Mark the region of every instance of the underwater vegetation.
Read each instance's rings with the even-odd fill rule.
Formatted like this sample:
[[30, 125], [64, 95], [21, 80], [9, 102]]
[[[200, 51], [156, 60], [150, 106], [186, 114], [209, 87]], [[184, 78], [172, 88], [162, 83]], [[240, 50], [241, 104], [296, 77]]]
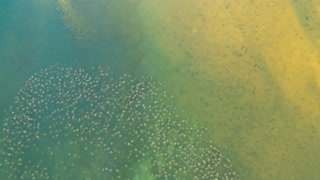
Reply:
[[28, 79], [18, 93], [3, 122], [1, 135], [3, 140], [1, 149], [0, 174], [8, 179], [216, 179], [239, 179], [238, 175], [232, 168], [230, 160], [217, 149], [208, 137], [209, 131], [195, 122], [185, 119], [178, 116], [172, 103], [173, 99], [161, 84], [145, 77], [134, 78], [130, 75], [117, 75], [102, 67], [87, 69], [56, 66], [52, 66], [41, 70]]

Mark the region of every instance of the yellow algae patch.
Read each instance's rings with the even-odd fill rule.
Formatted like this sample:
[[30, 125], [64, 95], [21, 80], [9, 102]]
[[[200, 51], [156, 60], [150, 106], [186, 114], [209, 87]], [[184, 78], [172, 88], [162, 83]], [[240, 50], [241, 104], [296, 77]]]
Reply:
[[[163, 41], [164, 36], [159, 36], [159, 44], [166, 43], [161, 47], [167, 47], [167, 51], [172, 52], [173, 60], [175, 62], [180, 60], [190, 64], [195, 73], [204, 73], [210, 77], [220, 78], [226, 83], [231, 85], [236, 82], [251, 86], [261, 82], [261, 69], [256, 67], [259, 66], [261, 59], [266, 63], [272, 76], [282, 90], [284, 96], [298, 105], [307, 102], [311, 106], [305, 106], [307, 111], [318, 111], [316, 104], [310, 97], [303, 97], [309, 100], [300, 100], [306, 93], [310, 93], [307, 86], [314, 76], [313, 71], [319, 71], [318, 54], [306, 36], [297, 19], [296, 15], [289, 2], [274, 2], [270, 1], [266, 2], [242, 1], [238, 3], [233, 1], [218, 1], [209, 3], [201, 1], [187, 3], [183, 6], [169, 6], [172, 8], [178, 8], [172, 10], [170, 15], [165, 15], [161, 17], [162, 23], [167, 23], [163, 26], [169, 27], [164, 34], [168, 37], [169, 41]], [[167, 20], [162, 20], [166, 17], [167, 16]], [[177, 53], [178, 57], [174, 57]]]
[[315, 0], [306, 1], [300, 0], [294, 0], [296, 1], [291, 1], [292, 6], [296, 9], [296, 13], [303, 28], [306, 34], [309, 38], [310, 40], [317, 49], [319, 52], [320, 48], [320, 36], [318, 32], [319, 32], [320, 28], [320, 2]]
[[[237, 14], [237, 20], [247, 25], [251, 28], [244, 28], [243, 33], [246, 38], [263, 56], [274, 79], [282, 91], [283, 97], [300, 109], [302, 113], [309, 115], [313, 115], [309, 117], [314, 119], [316, 114], [320, 115], [319, 106], [315, 99], [315, 95], [310, 89], [310, 85], [318, 82], [314, 81], [314, 77], [319, 77], [320, 70], [318, 61], [319, 57], [318, 53], [310, 42], [302, 28], [293, 9], [288, 2], [286, 5], [283, 1], [281, 4], [278, 4], [269, 8], [259, 8], [260, 6], [265, 7], [270, 3], [265, 3], [265, 6], [256, 5], [252, 8], [255, 15], [251, 19], [246, 15]], [[315, 123], [310, 119], [304, 123]], [[269, 12], [271, 15], [264, 15]], [[254, 24], [256, 27], [252, 28]]]
[[149, 37], [153, 42], [167, 57], [166, 67], [156, 65], [161, 64], [158, 59], [152, 61], [151, 54], [144, 61], [152, 70], [152, 74], [163, 79], [178, 99], [178, 108], [184, 109], [195, 119], [203, 120], [214, 130], [213, 138], [216, 143], [226, 151], [232, 154], [230, 159], [237, 159], [236, 167], [244, 179], [318, 179], [320, 175], [314, 167], [319, 167], [320, 163], [319, 145], [320, 133], [319, 87], [320, 79], [319, 50], [301, 22], [295, 9], [289, 1], [278, 1], [274, 0], [262, 1], [203, 1], [163, 1], [155, 0], [144, 5], [145, 11], [149, 16], [145, 18]]
[[83, 19], [82, 17], [73, 6], [71, 2], [71, 0], [58, 0], [58, 5], [62, 12], [64, 17], [64, 21], [65, 25], [69, 28], [74, 32], [77, 39], [80, 40], [87, 40], [89, 37], [92, 41], [95, 34], [95, 28], [91, 26], [88, 22]]

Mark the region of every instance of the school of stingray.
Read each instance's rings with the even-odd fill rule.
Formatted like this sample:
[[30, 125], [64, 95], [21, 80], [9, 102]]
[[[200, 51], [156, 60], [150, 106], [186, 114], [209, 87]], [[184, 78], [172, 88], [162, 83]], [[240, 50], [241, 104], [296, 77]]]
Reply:
[[190, 125], [190, 120], [180, 118], [168, 100], [172, 98], [162, 85], [149, 78], [134, 78], [129, 75], [114, 76], [109, 70], [100, 67], [87, 69], [57, 66], [52, 66], [41, 70], [28, 79], [18, 93], [9, 111], [9, 117], [4, 120], [3, 127], [3, 139], [2, 164], [3, 168], [1, 174], [6, 176], [10, 179], [184, 179], [192, 177], [194, 179], [239, 179], [237, 173], [233, 171], [229, 159], [223, 155], [213, 143], [204, 139], [207, 134], [207, 129], [198, 125]]

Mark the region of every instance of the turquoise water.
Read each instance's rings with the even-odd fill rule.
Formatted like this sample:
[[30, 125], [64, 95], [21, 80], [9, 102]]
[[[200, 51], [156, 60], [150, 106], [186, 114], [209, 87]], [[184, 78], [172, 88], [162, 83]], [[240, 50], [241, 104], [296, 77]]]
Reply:
[[[211, 179], [215, 177], [219, 179], [239, 179], [238, 175], [233, 169], [229, 158], [222, 153], [209, 138], [209, 129], [205, 128], [198, 122], [177, 114], [173, 99], [162, 84], [149, 76], [150, 69], [144, 71], [141, 67], [144, 67], [145, 51], [153, 45], [142, 39], [142, 31], [136, 3], [123, 4], [116, 1], [96, 1], [93, 6], [81, 1], [58, 0], [44, 1], [18, 1], [1, 2], [0, 81], [1, 136], [0, 145], [0, 171], [2, 179], [140, 179], [144, 180], [155, 179]], [[100, 2], [101, 8], [96, 10]], [[147, 74], [148, 78], [140, 77]]]
[[[125, 37], [122, 33], [121, 29], [115, 27], [110, 30], [114, 39], [102, 40], [95, 44], [76, 40], [72, 31], [66, 27], [63, 21], [63, 15], [59, 8], [57, 1], [53, 0], [43, 2], [39, 1], [28, 1], [19, 0], [15, 1], [1, 1], [0, 21], [1, 25], [0, 33], [1, 37], [0, 44], [0, 82], [1, 102], [0, 106], [2, 111], [6, 107], [16, 93], [19, 88], [28, 77], [40, 69], [53, 64], [63, 64], [81, 67], [91, 65], [99, 65], [104, 66], [106, 65], [119, 71], [121, 70], [120, 66], [128, 59], [131, 61], [135, 59], [136, 54], [128, 54], [128, 45], [126, 44]], [[112, 17], [105, 16], [104, 18], [109, 19], [114, 21]]]

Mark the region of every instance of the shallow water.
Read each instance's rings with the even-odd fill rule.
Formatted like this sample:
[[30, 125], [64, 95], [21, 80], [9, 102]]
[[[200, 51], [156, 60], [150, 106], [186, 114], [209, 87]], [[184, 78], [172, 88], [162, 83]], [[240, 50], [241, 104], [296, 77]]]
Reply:
[[[17, 1], [2, 2], [0, 8], [0, 48], [0, 71], [1, 111], [10, 106], [19, 89], [32, 74], [53, 64], [60, 64], [75, 67], [99, 66], [108, 67], [118, 74], [130, 74], [137, 77], [143, 75], [149, 76], [165, 85], [168, 91], [175, 96], [174, 104], [177, 114], [205, 125], [211, 130], [211, 140], [231, 160], [233, 167], [242, 179], [320, 179], [320, 174], [317, 169], [320, 164], [320, 158], [318, 141], [320, 137], [319, 130], [319, 75], [320, 71], [319, 56], [319, 30], [320, 4], [316, 1], [245, 1], [204, 1], [135, 0], [124, 3], [114, 0], [96, 0], [92, 1], [76, 0], [52, 0], [44, 2], [39, 0]], [[151, 179], [147, 175], [141, 179]]]

